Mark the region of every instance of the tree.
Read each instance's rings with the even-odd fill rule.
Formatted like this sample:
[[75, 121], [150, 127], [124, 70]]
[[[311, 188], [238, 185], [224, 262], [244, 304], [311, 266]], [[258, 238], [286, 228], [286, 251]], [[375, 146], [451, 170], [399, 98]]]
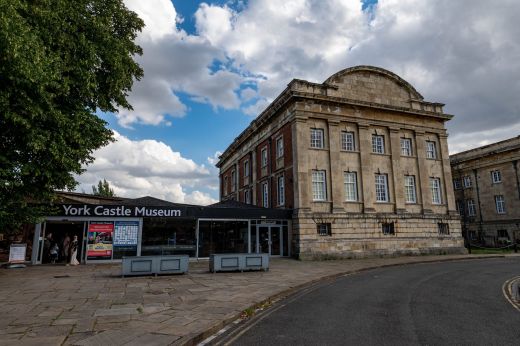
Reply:
[[128, 10], [120, 0], [0, 0], [0, 232], [11, 231], [24, 222], [34, 222], [46, 212], [42, 208], [30, 206], [55, 199], [55, 190], [72, 190], [77, 184], [73, 174], [80, 174], [85, 170], [81, 167], [93, 161], [92, 153], [96, 149], [108, 144], [114, 137], [106, 122], [97, 116], [95, 112], [116, 112], [119, 107], [132, 109], [126, 98], [134, 81], [142, 78], [143, 72], [133, 57], [142, 54], [142, 49], [133, 42], [145, 23], [133, 12]]
[[104, 179], [103, 181], [100, 180], [97, 187], [93, 185], [92, 187], [92, 191], [93, 195], [108, 197], [114, 197], [115, 195], [113, 190], [110, 186], [108, 182]]

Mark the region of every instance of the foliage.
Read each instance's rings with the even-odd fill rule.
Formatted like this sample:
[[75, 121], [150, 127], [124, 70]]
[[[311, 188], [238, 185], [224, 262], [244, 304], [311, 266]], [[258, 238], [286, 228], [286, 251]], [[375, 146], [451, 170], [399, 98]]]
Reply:
[[0, 0], [0, 232], [9, 232], [24, 222], [33, 222], [46, 211], [42, 209], [29, 207], [28, 203], [50, 202], [55, 198], [55, 190], [73, 189], [77, 184], [73, 175], [83, 172], [82, 166], [92, 162], [94, 150], [109, 143], [113, 135], [106, 122], [97, 116], [95, 112], [116, 112], [119, 107], [132, 109], [126, 99], [134, 80], [139, 80], [143, 74], [142, 70], [133, 58], [143, 50], [133, 42], [144, 23], [135, 13], [128, 10], [120, 0]]
[[115, 195], [113, 190], [110, 186], [108, 182], [104, 179], [103, 181], [100, 180], [97, 187], [93, 185], [92, 187], [92, 191], [93, 195], [108, 197], [114, 197]]

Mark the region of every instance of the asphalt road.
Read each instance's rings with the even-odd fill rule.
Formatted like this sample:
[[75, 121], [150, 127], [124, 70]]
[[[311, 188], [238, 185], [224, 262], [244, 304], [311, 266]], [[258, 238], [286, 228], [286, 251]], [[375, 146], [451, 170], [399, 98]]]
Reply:
[[226, 341], [236, 345], [453, 345], [520, 345], [520, 313], [503, 297], [502, 286], [505, 281], [520, 274], [520, 258], [508, 258], [409, 265], [379, 269], [346, 276], [322, 285], [280, 303], [269, 311], [253, 319]]

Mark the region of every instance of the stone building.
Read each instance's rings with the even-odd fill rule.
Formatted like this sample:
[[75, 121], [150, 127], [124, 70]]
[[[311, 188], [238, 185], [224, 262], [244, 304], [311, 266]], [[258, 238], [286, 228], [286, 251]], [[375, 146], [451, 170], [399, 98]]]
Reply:
[[480, 241], [489, 246], [503, 246], [520, 239], [520, 185], [519, 180], [520, 136], [456, 154], [450, 156], [457, 207], [460, 214], [463, 228], [474, 241]]
[[372, 66], [358, 66], [339, 71], [320, 84], [294, 79], [282, 93], [234, 140], [221, 156], [217, 166], [220, 170], [220, 200], [232, 199], [265, 207], [294, 209], [290, 231], [292, 254], [301, 258], [354, 257], [433, 253], [464, 253], [460, 222], [455, 206], [445, 124], [453, 116], [443, 113], [443, 104], [426, 102], [413, 86], [392, 72]]

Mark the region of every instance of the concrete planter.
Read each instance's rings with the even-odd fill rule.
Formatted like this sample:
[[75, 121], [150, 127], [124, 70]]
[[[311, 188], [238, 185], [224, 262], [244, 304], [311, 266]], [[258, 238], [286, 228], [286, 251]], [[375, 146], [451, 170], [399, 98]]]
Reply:
[[177, 255], [175, 256], [145, 256], [123, 257], [122, 262], [122, 276], [138, 275], [177, 274], [182, 274], [188, 271], [189, 255]]
[[269, 270], [269, 256], [267, 253], [255, 254], [233, 254], [210, 254], [209, 267], [210, 272], [227, 271], [263, 270], [265, 271]]

